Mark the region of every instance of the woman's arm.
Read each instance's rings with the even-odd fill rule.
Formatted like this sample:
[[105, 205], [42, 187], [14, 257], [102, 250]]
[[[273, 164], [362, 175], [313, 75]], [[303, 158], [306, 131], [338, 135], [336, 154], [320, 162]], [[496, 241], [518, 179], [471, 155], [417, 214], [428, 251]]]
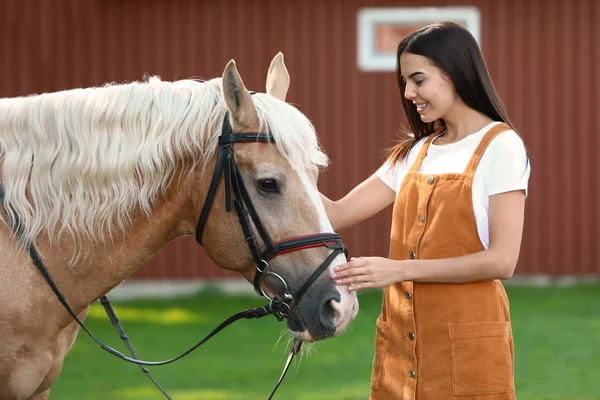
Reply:
[[489, 249], [468, 255], [452, 258], [429, 260], [405, 260], [399, 261], [376, 257], [362, 257], [336, 268], [336, 273], [331, 277], [339, 281], [338, 284], [348, 284], [360, 282], [353, 286], [354, 290], [382, 287], [395, 283], [403, 281], [450, 283], [462, 283], [493, 279], [508, 279], [512, 277], [519, 256], [524, 220], [525, 196], [524, 191], [512, 191], [490, 196], [489, 201], [489, 218], [490, 244]]
[[324, 204], [326, 212], [335, 231], [350, 227], [376, 214], [394, 202], [395, 196], [395, 192], [389, 187], [376, 175], [372, 175], [352, 190], [344, 197], [337, 201], [333, 201], [321, 194], [321, 198]]

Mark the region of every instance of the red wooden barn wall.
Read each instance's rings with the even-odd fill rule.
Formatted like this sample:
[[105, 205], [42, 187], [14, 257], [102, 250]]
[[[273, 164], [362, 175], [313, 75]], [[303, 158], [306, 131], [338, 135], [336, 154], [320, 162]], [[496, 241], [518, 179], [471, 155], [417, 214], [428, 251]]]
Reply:
[[[192, 77], [212, 78], [220, 75], [227, 61], [234, 57], [247, 87], [262, 92], [269, 60], [282, 50], [292, 79], [288, 100], [297, 105], [314, 123], [333, 164], [320, 180], [320, 189], [331, 198], [339, 198], [372, 173], [382, 163], [382, 150], [392, 144], [402, 116], [393, 72], [361, 72], [357, 66], [357, 12], [363, 7], [475, 5], [481, 12], [482, 47], [496, 85], [530, 151], [533, 164], [523, 246], [517, 274], [600, 274], [599, 232], [600, 228], [598, 156], [600, 148], [595, 122], [600, 88], [600, 24], [600, 2], [592, 0], [455, 1], [313, 0], [128, 1], [124, 0], [0, 0], [0, 96], [5, 97], [141, 79], [148, 73], [170, 80]], [[136, 274], [135, 278], [179, 278], [233, 276], [214, 267], [191, 238], [176, 240]], [[390, 217], [389, 209], [365, 223], [342, 233], [353, 255], [387, 255]]]

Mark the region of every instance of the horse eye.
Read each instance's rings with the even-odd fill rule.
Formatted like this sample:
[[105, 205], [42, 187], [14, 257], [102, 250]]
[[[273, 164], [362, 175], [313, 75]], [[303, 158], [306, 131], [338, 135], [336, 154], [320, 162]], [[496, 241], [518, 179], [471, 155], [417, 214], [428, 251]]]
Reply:
[[276, 180], [274, 179], [262, 179], [258, 181], [258, 185], [261, 190], [265, 192], [276, 193], [280, 192], [279, 191], [279, 187]]

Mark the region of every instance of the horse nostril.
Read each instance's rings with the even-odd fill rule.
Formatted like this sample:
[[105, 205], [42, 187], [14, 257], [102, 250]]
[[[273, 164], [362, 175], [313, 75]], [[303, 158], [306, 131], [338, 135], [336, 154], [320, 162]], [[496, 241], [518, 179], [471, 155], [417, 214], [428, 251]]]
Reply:
[[335, 329], [335, 322], [338, 315], [335, 305], [337, 302], [337, 298], [331, 298], [326, 300], [321, 304], [319, 316], [320, 321], [323, 326], [329, 329]]
[[328, 314], [335, 315], [336, 311], [333, 303], [337, 300], [335, 299], [331, 299], [327, 301], [326, 300], [323, 307], [324, 309]]

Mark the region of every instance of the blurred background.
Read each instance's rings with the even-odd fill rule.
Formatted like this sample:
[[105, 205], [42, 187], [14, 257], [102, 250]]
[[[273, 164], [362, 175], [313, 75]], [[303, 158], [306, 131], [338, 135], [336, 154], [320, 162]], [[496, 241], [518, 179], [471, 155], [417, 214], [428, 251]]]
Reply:
[[[376, 8], [443, 6], [475, 6], [479, 16], [480, 43], [494, 82], [530, 152], [532, 167], [523, 246], [517, 275], [581, 275], [600, 274], [600, 248], [593, 239], [600, 236], [600, 213], [598, 209], [600, 181], [598, 153], [600, 148], [595, 119], [599, 110], [600, 72], [600, 7], [597, 1], [529, 0], [428, 1], [320, 0], [224, 0], [220, 1], [162, 0], [1, 0], [2, 57], [0, 95], [6, 97], [144, 79], [144, 75], [158, 75], [166, 81], [193, 77], [207, 79], [220, 76], [228, 60], [235, 59], [246, 86], [254, 91], [264, 91], [267, 68], [273, 56], [282, 50], [292, 80], [288, 99], [312, 120], [332, 164], [319, 180], [320, 190], [331, 199], [338, 199], [381, 166], [385, 149], [393, 145], [404, 119], [392, 64], [392, 70], [365, 70], [358, 65], [358, 14]], [[179, 239], [135, 275], [135, 279], [231, 277], [212, 264], [192, 239]], [[352, 255], [387, 255], [391, 212], [390, 208], [373, 219], [343, 233]], [[382, 23], [374, 36], [373, 49], [393, 55], [407, 23], [395, 31], [391, 23]], [[423, 25], [417, 19], [412, 26]]]
[[[468, 27], [480, 42], [494, 83], [530, 153], [532, 165], [522, 252], [513, 282], [527, 284], [508, 287], [515, 319], [518, 390], [528, 399], [600, 399], [600, 353], [600, 252], [600, 211], [599, 139], [596, 119], [600, 110], [600, 1], [591, 0], [197, 0], [0, 0], [0, 98], [144, 79], [147, 75], [158, 75], [164, 80], [219, 77], [229, 59], [234, 59], [248, 89], [264, 92], [267, 68], [275, 53], [282, 51], [292, 80], [287, 101], [297, 106], [313, 123], [332, 164], [320, 177], [319, 189], [332, 200], [341, 197], [381, 166], [385, 149], [393, 146], [404, 120], [394, 69], [395, 48], [404, 35], [435, 20], [451, 19]], [[174, 241], [114, 293], [116, 299], [145, 296], [156, 299], [167, 294], [194, 293], [193, 302], [123, 302], [124, 321], [139, 331], [143, 343], [167, 357], [192, 339], [162, 339], [155, 335], [168, 320], [171, 332], [185, 326], [199, 336], [211, 329], [212, 318], [195, 313], [201, 299], [229, 302], [206, 284], [235, 288], [240, 278], [215, 266], [191, 237]], [[379, 293], [363, 294], [365, 307], [354, 329], [342, 339], [334, 339], [305, 361], [280, 398], [367, 399], [375, 317], [378, 312]], [[265, 357], [271, 357], [265, 377], [246, 381], [246, 375], [259, 375], [251, 362], [235, 373], [231, 364], [240, 357], [256, 360], [265, 354], [244, 353], [250, 345], [229, 356], [219, 353], [225, 339], [215, 345], [213, 353], [200, 354], [185, 370], [204, 367], [203, 377], [183, 378], [184, 366], [167, 367], [173, 372], [164, 376], [170, 386], [181, 389], [176, 399], [228, 399], [255, 395], [242, 384], [259, 381], [255, 398], [267, 398], [286, 353], [282, 343], [272, 351], [283, 325], [272, 325]], [[126, 365], [120, 373], [121, 362], [104, 357], [81, 334], [52, 398], [95, 399], [160, 398], [134, 366]], [[353, 256], [388, 255], [391, 207], [368, 221], [341, 233]], [[90, 359], [106, 359], [108, 374], [93, 385], [83, 379], [99, 370]], [[213, 382], [217, 360], [225, 362], [222, 373], [235, 376], [225, 383]], [[245, 335], [263, 322], [232, 329], [232, 343], [243, 330]], [[213, 317], [216, 324], [238, 309], [220, 309]], [[89, 320], [103, 330], [103, 318], [92, 313]], [[171, 320], [163, 315], [170, 310], [181, 316]], [[331, 365], [317, 363], [322, 354]], [[340, 367], [352, 375], [335, 375]], [[126, 386], [151, 388], [127, 391]], [[242, 385], [238, 391], [226, 391], [233, 386]], [[313, 375], [301, 375], [307, 367]], [[241, 287], [251, 293], [245, 281]], [[200, 386], [213, 389], [198, 392]]]

